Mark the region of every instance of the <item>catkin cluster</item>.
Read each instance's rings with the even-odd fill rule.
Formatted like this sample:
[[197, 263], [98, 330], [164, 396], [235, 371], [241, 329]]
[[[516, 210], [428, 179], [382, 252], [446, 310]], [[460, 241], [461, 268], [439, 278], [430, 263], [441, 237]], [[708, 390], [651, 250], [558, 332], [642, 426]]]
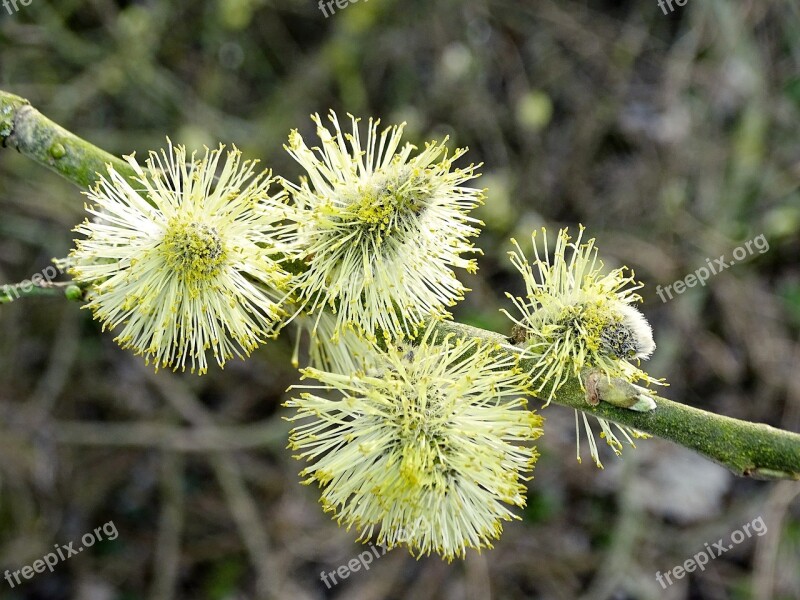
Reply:
[[[368, 120], [364, 133], [353, 116], [345, 132], [333, 112], [327, 124], [313, 115], [318, 142], [309, 146], [297, 130], [290, 133], [285, 149], [306, 172], [296, 183], [259, 170], [236, 149], [219, 148], [189, 155], [181, 145], [151, 153], [142, 166], [129, 156], [133, 178], [110, 169], [89, 193], [89, 218], [76, 229], [82, 236], [67, 260], [73, 279], [85, 289], [86, 306], [105, 327], [116, 330], [116, 341], [158, 367], [206, 373], [210, 358], [222, 366], [233, 357], [244, 357], [291, 322], [296, 332], [295, 365], [300, 363], [300, 339], [308, 340], [304, 384], [293, 386], [290, 447], [307, 465], [300, 475], [321, 488], [321, 504], [339, 523], [390, 546], [404, 544], [416, 555], [437, 552], [447, 559], [463, 557], [467, 548], [490, 547], [504, 522], [517, 517], [511, 508], [525, 505], [525, 484], [538, 454], [531, 444], [542, 432], [542, 417], [526, 407], [526, 395], [538, 394], [549, 402], [567, 379], [587, 377], [653, 382], [636, 364], [654, 350], [650, 326], [632, 304], [637, 299], [633, 277], [621, 269], [604, 273], [592, 241], [570, 243], [566, 230], [559, 233], [553, 258], [534, 241], [535, 261], [529, 264], [518, 245], [510, 258], [524, 279], [525, 295], [512, 298], [518, 355], [479, 340], [438, 333], [437, 325], [466, 292], [457, 271], [475, 272], [478, 250], [472, 243], [482, 223], [470, 214], [483, 200], [483, 191], [469, 185], [478, 175], [477, 166], [455, 167], [465, 150], [448, 151], [446, 140], [426, 144], [421, 150], [402, 140], [403, 125], [381, 129], [378, 121]], [[617, 452], [622, 446], [610, 423], [600, 420], [601, 434]], [[584, 414], [583, 423], [595, 463], [600, 464], [592, 430]], [[616, 428], [628, 443], [638, 433]]]

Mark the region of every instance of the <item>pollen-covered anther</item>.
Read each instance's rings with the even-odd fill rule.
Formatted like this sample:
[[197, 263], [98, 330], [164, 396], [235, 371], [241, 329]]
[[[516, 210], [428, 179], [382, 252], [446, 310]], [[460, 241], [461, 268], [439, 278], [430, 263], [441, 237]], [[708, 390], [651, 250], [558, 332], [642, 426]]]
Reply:
[[193, 280], [209, 279], [218, 274], [220, 267], [225, 263], [225, 251], [220, 236], [215, 228], [198, 222], [183, 222], [173, 219], [168, 224], [160, 248], [168, 267], [174, 270], [186, 279]]

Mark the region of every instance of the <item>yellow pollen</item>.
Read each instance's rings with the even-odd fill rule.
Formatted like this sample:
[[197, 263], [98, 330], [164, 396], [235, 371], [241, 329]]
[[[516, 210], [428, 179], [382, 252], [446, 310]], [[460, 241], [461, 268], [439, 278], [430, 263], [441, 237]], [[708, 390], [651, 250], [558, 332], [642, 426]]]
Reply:
[[205, 224], [194, 222], [186, 222], [173, 219], [168, 223], [167, 230], [160, 244], [160, 249], [168, 266], [186, 280], [196, 282], [209, 280], [217, 275], [225, 259], [225, 249], [221, 239], [216, 229]]
[[370, 230], [385, 230], [392, 224], [392, 219], [419, 212], [421, 208], [417, 196], [419, 192], [417, 183], [410, 181], [410, 174], [402, 170], [398, 175], [391, 177], [382, 177], [377, 181], [372, 181], [360, 186], [350, 204], [350, 208], [358, 221]]
[[421, 403], [419, 396], [409, 389], [396, 405], [394, 426], [397, 427], [399, 444], [402, 449], [401, 474], [407, 482], [413, 486], [438, 488], [443, 484], [442, 473], [447, 467], [443, 462], [449, 453], [446, 442], [448, 432], [443, 401], [439, 394], [432, 393], [424, 407]]

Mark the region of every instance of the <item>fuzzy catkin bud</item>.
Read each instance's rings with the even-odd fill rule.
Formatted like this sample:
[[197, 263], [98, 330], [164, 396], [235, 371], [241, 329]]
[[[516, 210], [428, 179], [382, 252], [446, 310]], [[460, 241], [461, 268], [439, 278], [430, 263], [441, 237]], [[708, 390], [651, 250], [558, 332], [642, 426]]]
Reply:
[[478, 252], [467, 240], [478, 234], [480, 221], [468, 215], [482, 200], [482, 191], [461, 185], [478, 176], [475, 165], [455, 169], [454, 163], [466, 150], [457, 150], [449, 156], [445, 143], [430, 143], [419, 153], [408, 143], [401, 146], [403, 125], [378, 130], [379, 121], [370, 120], [363, 145], [358, 128], [359, 120], [351, 116], [351, 133], [342, 133], [336, 114], [329, 114], [333, 130], [326, 129], [318, 115], [313, 116], [321, 146], [311, 150], [297, 131], [291, 133], [287, 150], [307, 172], [307, 178], [299, 184], [284, 183], [301, 213], [295, 251], [304, 258], [308, 269], [299, 276], [293, 291], [305, 312], [319, 316], [324, 308], [335, 313], [334, 337], [346, 328], [359, 330], [374, 341], [380, 333], [390, 338], [414, 337], [425, 318], [447, 317], [447, 308], [462, 298], [466, 289], [453, 272], [454, 266], [472, 272], [478, 267], [472, 255]]
[[[576, 377], [587, 392], [587, 400], [591, 405], [603, 401], [637, 410], [650, 410], [656, 405], [643, 387], [633, 386], [634, 382], [659, 383], [631, 362], [650, 357], [655, 348], [651, 329], [646, 319], [632, 304], [641, 298], [633, 292], [640, 287], [624, 268], [605, 273], [593, 240], [582, 243], [583, 227], [576, 241], [571, 242], [566, 229], [559, 232], [552, 258], [548, 253], [546, 231], [543, 230], [543, 248], [540, 253], [535, 232], [532, 236], [535, 260], [530, 264], [516, 242], [516, 250], [510, 253], [512, 263], [522, 275], [527, 292], [524, 297], [510, 297], [520, 316], [513, 316], [504, 311], [514, 322], [514, 340], [523, 350], [523, 356], [533, 364], [530, 373], [537, 391], [549, 403], [568, 379]], [[622, 445], [613, 431], [614, 426], [632, 446], [632, 438], [642, 436], [638, 432], [598, 419], [604, 439], [618, 455]], [[591, 456], [598, 467], [602, 466], [589, 422], [585, 414], [580, 419], [576, 411], [577, 453], [580, 461], [580, 436], [581, 422], [589, 438]], [[619, 380], [612, 386], [611, 379]]]
[[[538, 455], [527, 443], [541, 435], [542, 418], [525, 407], [526, 375], [515, 369], [513, 359], [475, 341], [451, 337], [434, 344], [435, 330], [431, 326], [417, 346], [391, 345], [385, 352], [375, 345], [355, 373], [341, 374], [307, 369], [304, 376], [318, 380], [318, 385], [293, 386], [304, 391], [285, 404], [298, 412], [289, 419], [297, 424], [290, 436], [290, 447], [297, 452], [296, 457], [311, 463], [302, 473], [308, 483], [318, 483], [322, 489], [321, 503], [341, 523], [358, 528], [366, 539], [379, 527], [378, 542], [392, 546], [404, 543], [415, 555], [438, 553], [448, 560], [464, 555], [466, 548], [485, 548], [500, 534], [502, 521], [517, 518], [507, 505], [524, 505], [525, 477]], [[333, 388], [341, 398], [324, 393]]]
[[244, 357], [278, 329], [283, 312], [278, 302], [285, 296], [290, 278], [279, 262], [293, 257], [287, 241], [294, 238], [293, 211], [282, 192], [269, 196], [270, 173], [256, 174], [253, 161], [241, 161], [241, 153], [236, 148], [222, 155], [224, 147], [205, 151], [201, 158], [187, 157], [185, 148], [170, 144], [167, 150], [151, 154], [144, 169], [131, 157], [126, 158], [135, 173], [136, 183], [111, 169], [88, 194], [93, 205], [87, 209], [92, 216], [75, 230], [87, 237], [77, 242], [66, 263], [74, 280], [86, 288], [87, 306], [105, 327], [118, 329], [116, 342], [160, 366], [206, 373], [208, 350], [221, 366], [233, 356]]

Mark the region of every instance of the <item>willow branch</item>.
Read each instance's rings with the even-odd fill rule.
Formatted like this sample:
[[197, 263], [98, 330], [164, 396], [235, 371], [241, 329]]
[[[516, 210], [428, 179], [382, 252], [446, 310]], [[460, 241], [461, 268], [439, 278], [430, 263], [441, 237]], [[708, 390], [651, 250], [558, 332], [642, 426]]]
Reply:
[[13, 284], [6, 284], [0, 285], [0, 305], [4, 304], [8, 304], [20, 298], [42, 296], [66, 296], [71, 299], [79, 299], [82, 293], [80, 287], [71, 282], [33, 281], [29, 280], [24, 282]]
[[[657, 406], [653, 411], [639, 412], [601, 402], [594, 406], [589, 404], [579, 381], [575, 379], [564, 384], [553, 402], [669, 440], [699, 453], [730, 470], [736, 475], [761, 479], [789, 479], [800, 480], [800, 434], [786, 431], [764, 424], [745, 421], [720, 415], [658, 397], [652, 390], [650, 394]], [[441, 335], [452, 334], [462, 337], [477, 338], [500, 345], [502, 350], [521, 358], [520, 367], [526, 370], [533, 369], [532, 361], [522, 358], [522, 350], [509, 343], [508, 338], [496, 333], [454, 322], [442, 322], [437, 326]]]
[[[651, 395], [657, 406], [653, 411], [639, 412], [603, 402], [591, 406], [579, 381], [575, 380], [564, 384], [553, 402], [666, 439], [693, 450], [726, 467], [739, 476], [767, 479], [800, 479], [800, 435], [763, 424], [753, 423], [722, 416]], [[109, 163], [120, 173], [131, 173], [130, 167], [121, 160], [77, 137], [46, 118], [19, 97], [0, 91], [0, 141], [40, 163], [53, 169], [80, 187], [90, 187]], [[530, 369], [532, 365], [503, 335], [454, 322], [442, 322], [437, 327], [442, 335], [453, 334], [461, 337], [476, 338], [500, 345], [501, 350], [521, 359], [521, 367]], [[628, 383], [616, 382], [620, 389]]]
[[0, 143], [4, 147], [10, 147], [41, 164], [50, 168], [82, 188], [88, 188], [99, 178], [98, 173], [106, 173], [107, 165], [112, 165], [116, 171], [122, 174], [132, 174], [132, 170], [126, 162], [100, 149], [56, 124], [30, 105], [28, 101], [22, 98], [0, 90]]

